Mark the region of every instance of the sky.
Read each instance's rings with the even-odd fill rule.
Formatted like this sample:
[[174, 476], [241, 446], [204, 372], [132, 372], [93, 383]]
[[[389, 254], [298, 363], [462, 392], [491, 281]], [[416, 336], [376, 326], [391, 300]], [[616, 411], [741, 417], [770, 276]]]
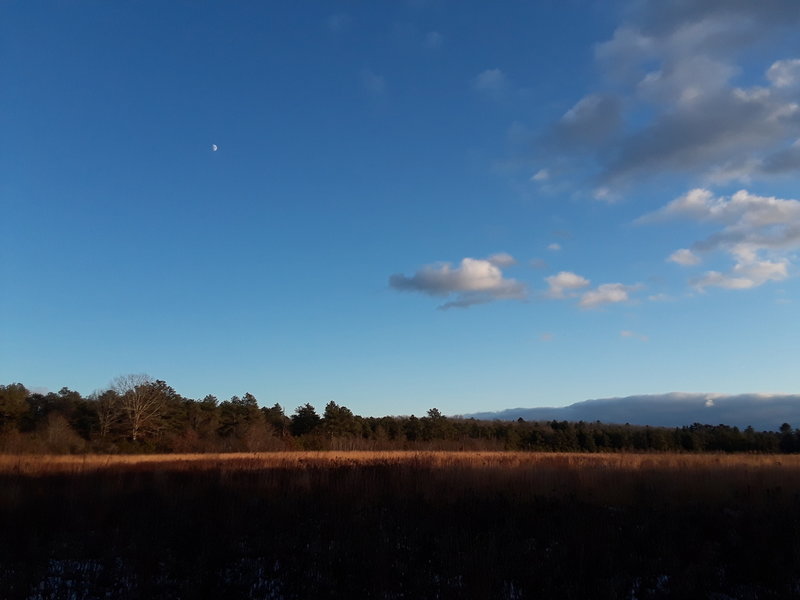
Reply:
[[65, 386], [88, 395], [121, 374], [146, 373], [191, 398], [253, 394], [262, 405], [342, 404], [361, 415], [420, 415], [433, 406], [448, 414], [569, 404], [591, 398], [671, 393], [766, 394], [800, 392], [800, 282], [800, 4], [794, 0], [551, 0], [495, 3], [448, 0], [249, 2], [144, 0], [139, 2], [13, 0], [0, 3], [0, 215], [0, 381], [53, 392]]

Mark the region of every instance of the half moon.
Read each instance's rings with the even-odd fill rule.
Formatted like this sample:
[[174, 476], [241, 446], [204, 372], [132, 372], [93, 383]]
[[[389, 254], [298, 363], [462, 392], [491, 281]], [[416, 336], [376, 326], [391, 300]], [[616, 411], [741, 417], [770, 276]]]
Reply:
[[218, 149], [218, 146], [216, 144], [212, 144], [211, 148], [215, 153]]

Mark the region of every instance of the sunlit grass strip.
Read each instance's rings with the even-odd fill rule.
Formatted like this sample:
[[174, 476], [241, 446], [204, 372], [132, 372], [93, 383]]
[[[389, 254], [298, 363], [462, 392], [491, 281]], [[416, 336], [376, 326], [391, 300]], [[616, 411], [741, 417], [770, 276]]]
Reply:
[[540, 472], [551, 470], [564, 474], [573, 473], [587, 479], [616, 471], [634, 473], [686, 473], [695, 472], [736, 473], [773, 471], [786, 476], [800, 472], [800, 455], [662, 454], [600, 453], [586, 454], [570, 453], [398, 451], [326, 451], [322, 452], [278, 452], [256, 453], [127, 455], [0, 455], [0, 472], [31, 475], [73, 474], [106, 470], [161, 470], [180, 471], [326, 468], [371, 466], [419, 468], [437, 471], [459, 469], [483, 471], [505, 470]]
[[800, 455], [688, 454], [578, 453], [396, 451], [325, 451], [321, 452], [287, 452], [196, 454], [116, 455], [0, 455], [0, 472], [26, 473], [30, 474], [76, 472], [124, 466], [154, 466], [167, 465], [171, 468], [195, 469], [222, 468], [252, 469], [282, 467], [411, 464], [435, 467], [467, 466], [474, 467], [518, 467], [555, 466], [567, 469], [599, 468], [606, 469], [641, 470], [714, 468], [721, 469], [764, 468], [800, 469]]

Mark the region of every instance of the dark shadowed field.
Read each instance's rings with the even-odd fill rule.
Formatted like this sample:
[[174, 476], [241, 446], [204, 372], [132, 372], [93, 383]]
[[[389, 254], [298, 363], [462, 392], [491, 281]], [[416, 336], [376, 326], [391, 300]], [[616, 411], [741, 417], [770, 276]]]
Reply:
[[0, 457], [0, 597], [9, 599], [170, 598], [605, 598], [788, 598], [800, 595], [800, 457], [763, 455], [419, 453], [296, 453], [114, 457]]

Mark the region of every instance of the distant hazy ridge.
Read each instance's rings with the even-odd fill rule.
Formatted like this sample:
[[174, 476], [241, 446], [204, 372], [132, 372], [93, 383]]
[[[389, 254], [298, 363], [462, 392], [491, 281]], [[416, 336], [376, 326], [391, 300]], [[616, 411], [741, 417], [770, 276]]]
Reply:
[[563, 407], [516, 408], [499, 411], [475, 413], [463, 416], [470, 418], [493, 420], [515, 420], [521, 418], [528, 421], [543, 421], [558, 420], [615, 423], [675, 427], [699, 423], [716, 425], [723, 424], [742, 428], [751, 426], [758, 430], [777, 430], [785, 421], [796, 427], [800, 426], [800, 395], [741, 394], [732, 396], [716, 394], [686, 393], [671, 393], [660, 395], [645, 395], [587, 400]]

